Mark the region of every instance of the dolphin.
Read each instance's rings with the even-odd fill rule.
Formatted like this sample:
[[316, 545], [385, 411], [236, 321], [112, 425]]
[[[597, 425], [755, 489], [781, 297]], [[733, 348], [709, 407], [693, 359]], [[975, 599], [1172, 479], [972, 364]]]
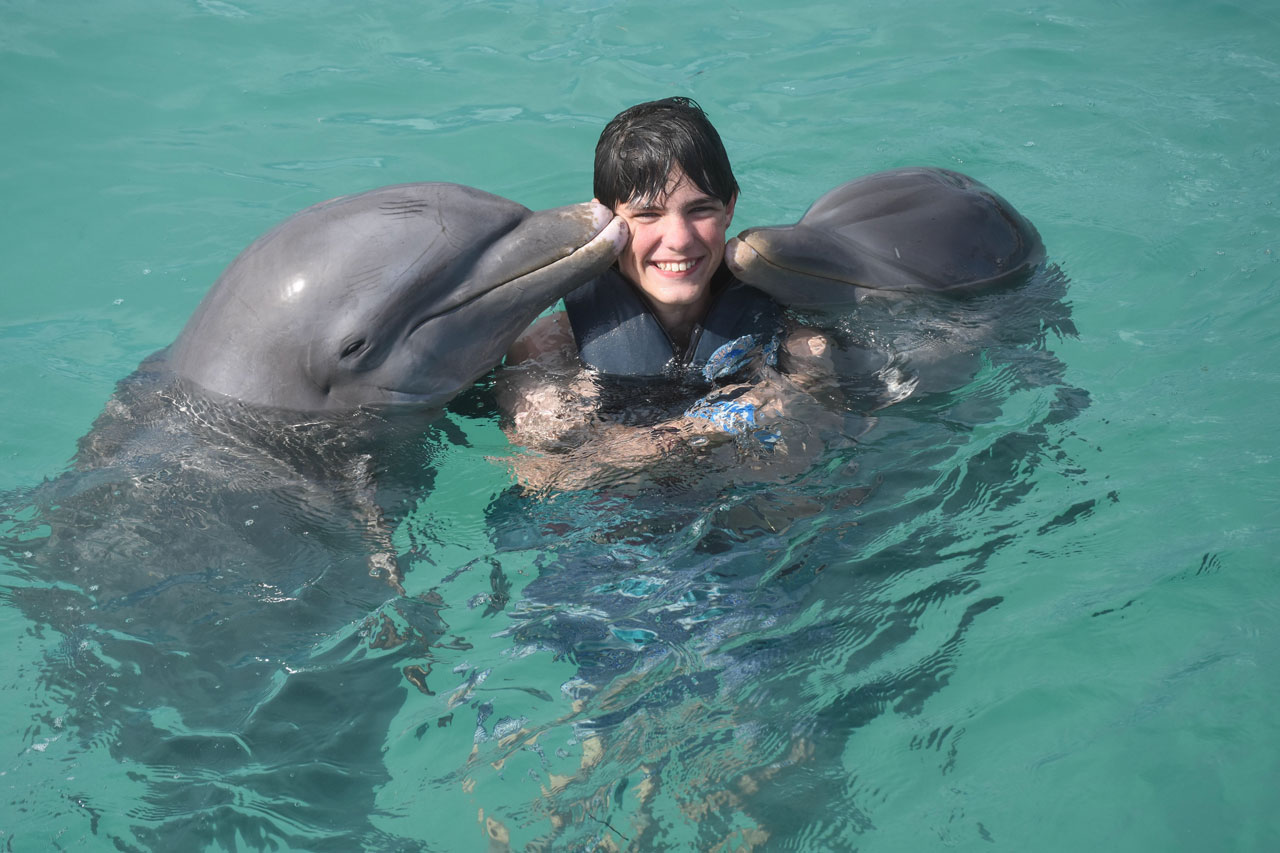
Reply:
[[386, 404], [442, 405], [495, 365], [512, 342], [544, 308], [607, 268], [627, 240], [626, 223], [595, 202], [537, 212], [501, 197], [456, 184], [412, 182], [325, 201], [291, 216], [245, 249], [214, 284], [172, 346], [153, 361], [208, 392], [253, 406], [295, 411], [330, 412]]
[[438, 599], [405, 593], [394, 534], [397, 519], [434, 481], [433, 457], [445, 446], [467, 441], [446, 418], [427, 424], [447, 401], [491, 368], [540, 310], [608, 267], [627, 240], [625, 224], [600, 204], [586, 203], [538, 213], [494, 195], [451, 184], [419, 182], [331, 200], [295, 214], [246, 248], [212, 286], [177, 338], [120, 383], [80, 445], [68, 471], [29, 490], [0, 496], [0, 559], [25, 579], [19, 587], [0, 591], [0, 602], [19, 608], [33, 624], [68, 639], [39, 665], [39, 678], [61, 701], [60, 717], [88, 751], [107, 754], [146, 787], [148, 808], [106, 831], [119, 848], [173, 849], [250, 844], [317, 849], [410, 849], [372, 826], [376, 790], [388, 780], [381, 741], [410, 688], [426, 691], [431, 647], [447, 630]]
[[837, 311], [854, 306], [871, 291], [908, 292], [966, 292], [1020, 279], [1046, 258], [1037, 229], [1000, 196], [981, 183], [965, 175], [940, 168], [914, 167], [879, 172], [850, 181], [822, 195], [795, 225], [747, 229], [727, 243], [725, 261], [736, 277], [794, 308]]
[[[172, 345], [157, 352], [121, 383], [79, 446], [70, 471], [37, 489], [34, 500], [51, 514], [51, 540], [69, 561], [109, 566], [97, 589], [122, 595], [170, 576], [180, 562], [182, 517], [170, 518], [174, 507], [186, 504], [214, 530], [253, 507], [281, 506], [286, 517], [302, 506], [311, 515], [356, 525], [372, 571], [399, 590], [400, 576], [378, 495], [397, 482], [397, 461], [421, 448], [425, 426], [451, 399], [492, 368], [536, 315], [569, 291], [604, 271], [627, 242], [626, 222], [595, 201], [539, 212], [480, 190], [449, 183], [416, 183], [385, 187], [320, 203], [291, 216], [248, 246], [216, 280]], [[130, 552], [137, 529], [170, 529], [166, 547], [115, 566], [99, 558], [103, 539], [117, 556]], [[233, 523], [209, 560], [250, 539], [248, 561], [278, 548], [281, 535], [261, 541]], [[410, 491], [431, 475], [413, 464]], [[104, 488], [113, 506], [103, 509]]]

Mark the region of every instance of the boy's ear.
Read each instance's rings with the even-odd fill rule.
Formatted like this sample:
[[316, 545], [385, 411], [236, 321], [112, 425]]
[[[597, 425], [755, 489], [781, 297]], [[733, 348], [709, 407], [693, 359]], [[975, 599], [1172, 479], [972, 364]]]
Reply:
[[726, 206], [727, 219], [726, 226], [726, 232], [733, 221], [732, 220], [738, 195], [736, 191]]

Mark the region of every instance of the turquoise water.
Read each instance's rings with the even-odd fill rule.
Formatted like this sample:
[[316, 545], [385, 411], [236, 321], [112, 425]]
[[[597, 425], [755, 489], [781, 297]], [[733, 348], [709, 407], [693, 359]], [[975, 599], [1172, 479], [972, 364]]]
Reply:
[[[59, 473], [120, 379], [173, 338], [218, 272], [252, 239], [291, 212], [332, 196], [400, 181], [445, 180], [477, 186], [539, 209], [589, 197], [591, 151], [601, 125], [624, 105], [677, 92], [698, 98], [722, 132], [743, 189], [736, 226], [793, 222], [819, 193], [857, 174], [913, 163], [958, 168], [995, 187], [1035, 223], [1064, 274], [1078, 336], [1047, 339], [1062, 378], [1026, 384], [998, 357], [957, 395], [886, 411], [875, 430], [782, 482], [617, 497], [568, 494], [535, 500], [510, 493], [504, 437], [483, 405], [453, 411], [446, 435], [425, 440], [423, 475], [395, 537], [409, 561], [409, 596], [431, 594], [432, 645], [413, 653], [374, 650], [357, 618], [286, 652], [263, 639], [264, 701], [301, 671], [330, 691], [296, 727], [326, 745], [355, 729], [356, 744], [322, 751], [330, 774], [294, 784], [310, 757], [221, 759], [209, 752], [151, 761], [133, 732], [198, 735], [195, 708], [166, 702], [144, 655], [118, 657], [113, 637], [2, 607], [0, 827], [6, 849], [484, 849], [505, 832], [512, 847], [679, 849], [960, 849], [1269, 850], [1279, 848], [1277, 677], [1277, 423], [1280, 26], [1263, 3], [834, 4], [512, 3], [28, 3], [0, 6], [0, 249], [8, 282], [0, 292], [0, 488], [13, 495]], [[124, 708], [122, 684], [157, 686], [155, 705]], [[0, 565], [16, 587], [31, 584], [20, 550]], [[613, 629], [602, 645], [572, 644], [582, 624]], [[220, 723], [232, 730], [255, 706], [243, 696]], [[399, 675], [420, 665], [430, 695]], [[350, 672], [377, 689], [343, 693]]]

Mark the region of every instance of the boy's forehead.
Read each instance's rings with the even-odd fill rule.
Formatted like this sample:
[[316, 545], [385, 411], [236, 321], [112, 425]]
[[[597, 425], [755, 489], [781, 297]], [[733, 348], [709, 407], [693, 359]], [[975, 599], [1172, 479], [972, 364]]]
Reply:
[[700, 188], [689, 178], [681, 167], [676, 164], [668, 173], [665, 187], [662, 191], [646, 197], [638, 190], [625, 202], [629, 205], [665, 205], [671, 197], [685, 187], [697, 198], [712, 198], [713, 196]]

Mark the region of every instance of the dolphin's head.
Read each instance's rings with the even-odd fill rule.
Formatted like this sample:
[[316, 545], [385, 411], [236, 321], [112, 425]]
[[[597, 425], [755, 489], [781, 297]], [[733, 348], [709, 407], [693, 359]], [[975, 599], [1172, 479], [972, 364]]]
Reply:
[[535, 316], [565, 294], [606, 269], [627, 242], [626, 224], [596, 202], [537, 212], [500, 197], [457, 185], [428, 183], [389, 187], [320, 204], [296, 214], [249, 246], [215, 283], [169, 352], [172, 370], [208, 391], [258, 406], [301, 411], [328, 411], [407, 403], [430, 408], [441, 406], [491, 368]]
[[750, 228], [726, 243], [725, 263], [737, 278], [767, 293], [782, 304], [795, 308], [811, 310], [841, 310], [852, 306], [867, 293], [862, 284], [862, 261], [859, 252], [846, 250], [832, 234], [798, 223], [794, 225]]
[[822, 195], [795, 225], [748, 229], [727, 244], [725, 260], [737, 277], [793, 307], [837, 310], [854, 306], [871, 292], [965, 292], [1018, 279], [1044, 259], [1044, 249], [1037, 230], [1004, 199], [970, 177], [943, 169], [919, 167], [885, 171], [853, 180]]

